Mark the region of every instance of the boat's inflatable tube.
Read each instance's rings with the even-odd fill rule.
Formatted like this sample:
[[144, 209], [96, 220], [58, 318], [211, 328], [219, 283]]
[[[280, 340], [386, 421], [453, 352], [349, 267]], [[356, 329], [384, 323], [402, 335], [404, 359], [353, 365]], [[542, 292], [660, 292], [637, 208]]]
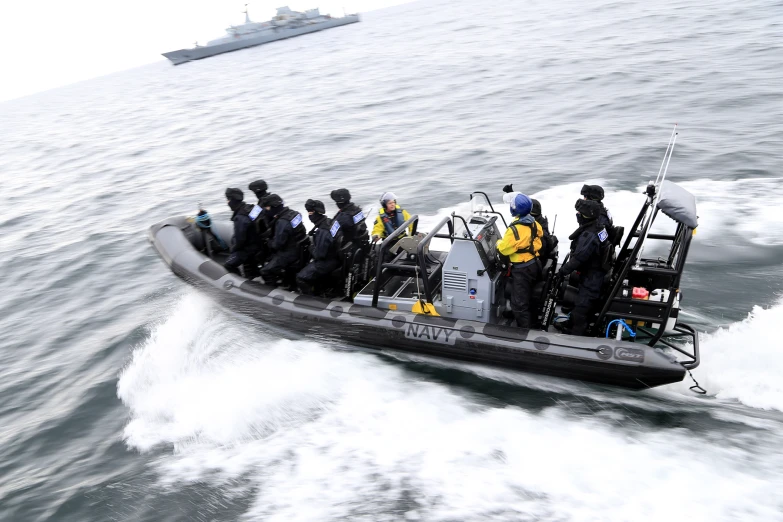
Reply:
[[[217, 298], [230, 309], [267, 322], [282, 325], [302, 333], [313, 333], [372, 348], [389, 348], [427, 355], [487, 364], [524, 371], [637, 389], [647, 388], [680, 381], [684, 378], [685, 370], [673, 357], [646, 345], [610, 339], [583, 337], [418, 314], [407, 311], [381, 309], [294, 293], [246, 279], [231, 273], [196, 249], [201, 237], [186, 218], [173, 218], [151, 226], [148, 235], [154, 247], [174, 273]], [[230, 229], [215, 223], [227, 234]]]

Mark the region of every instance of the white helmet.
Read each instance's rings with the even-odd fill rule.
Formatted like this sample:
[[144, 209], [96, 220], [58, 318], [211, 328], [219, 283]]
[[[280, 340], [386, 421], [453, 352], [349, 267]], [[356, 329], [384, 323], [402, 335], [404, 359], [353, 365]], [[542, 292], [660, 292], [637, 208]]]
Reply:
[[397, 198], [395, 194], [391, 192], [385, 192], [381, 197], [379, 201], [380, 201], [381, 206], [385, 207], [388, 201], [395, 201], [396, 203]]

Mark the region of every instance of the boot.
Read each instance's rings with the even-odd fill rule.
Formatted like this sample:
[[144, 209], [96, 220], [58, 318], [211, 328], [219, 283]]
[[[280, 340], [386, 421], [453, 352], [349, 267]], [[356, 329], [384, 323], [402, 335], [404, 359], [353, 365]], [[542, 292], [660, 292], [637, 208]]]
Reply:
[[514, 317], [516, 321], [516, 323], [519, 328], [530, 329], [530, 323], [531, 325], [530, 317], [529, 313], [513, 312]]
[[260, 276], [260, 272], [258, 267], [255, 263], [247, 263], [242, 265], [242, 270], [244, 273], [244, 277], [249, 280], [252, 280]]

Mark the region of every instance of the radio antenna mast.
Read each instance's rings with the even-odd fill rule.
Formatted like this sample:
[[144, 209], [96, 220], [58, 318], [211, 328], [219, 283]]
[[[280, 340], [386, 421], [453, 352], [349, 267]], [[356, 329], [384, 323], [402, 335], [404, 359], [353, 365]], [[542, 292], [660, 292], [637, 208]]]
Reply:
[[634, 268], [639, 269], [645, 245], [657, 208], [661, 195], [662, 185], [668, 171], [668, 167], [671, 159], [678, 134], [677, 129], [677, 124], [675, 123], [664, 157], [654, 184], [655, 188], [655, 192], [652, 204], [648, 210], [649, 214], [645, 222], [643, 235], [641, 236], [642, 245], [635, 263]]
[[672, 133], [670, 137], [664, 157], [654, 184], [656, 186], [658, 185], [659, 179], [664, 168], [664, 164], [666, 163], [667, 156], [669, 156], [671, 147], [673, 149], [673, 143], [676, 139], [677, 131], [676, 133], [677, 128], [677, 124], [675, 123]]

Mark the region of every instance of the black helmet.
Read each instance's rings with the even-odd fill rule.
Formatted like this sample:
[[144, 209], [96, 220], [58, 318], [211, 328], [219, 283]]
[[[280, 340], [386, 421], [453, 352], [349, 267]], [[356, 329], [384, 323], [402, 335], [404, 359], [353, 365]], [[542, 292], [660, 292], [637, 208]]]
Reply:
[[532, 199], [532, 208], [530, 212], [530, 214], [534, 217], [539, 217], [541, 214], [541, 205], [539, 201], [535, 199]]
[[586, 199], [601, 202], [604, 198], [604, 191], [602, 187], [597, 185], [590, 185], [584, 184], [581, 190], [581, 195], [585, 197]]
[[258, 180], [250, 183], [248, 187], [249, 190], [255, 193], [257, 197], [261, 198], [267, 194], [268, 187], [267, 183], [263, 180]]
[[313, 212], [321, 214], [325, 214], [325, 208], [324, 203], [319, 200], [308, 199], [305, 204], [305, 209], [309, 212]]
[[226, 188], [225, 195], [227, 200], [241, 202], [244, 198], [243, 192], [238, 188]]
[[269, 194], [264, 196], [261, 202], [261, 207], [278, 207], [283, 206], [283, 200], [276, 194]]
[[331, 199], [338, 205], [350, 203], [351, 197], [350, 193], [346, 188], [342, 188], [338, 189], [332, 191], [330, 195]]
[[589, 221], [598, 218], [601, 210], [601, 207], [599, 202], [587, 199], [580, 199], [576, 201], [575, 208], [583, 217]]

